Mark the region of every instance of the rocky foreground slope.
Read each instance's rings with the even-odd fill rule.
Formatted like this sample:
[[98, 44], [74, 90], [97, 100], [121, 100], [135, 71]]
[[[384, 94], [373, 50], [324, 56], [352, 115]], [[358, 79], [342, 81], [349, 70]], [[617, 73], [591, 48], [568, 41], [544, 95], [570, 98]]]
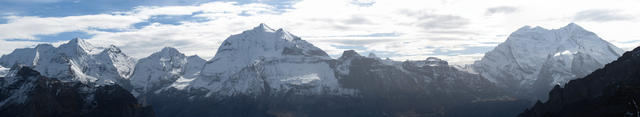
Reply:
[[640, 115], [640, 47], [625, 53], [624, 55], [613, 62], [608, 64], [603, 68], [597, 70], [583, 78], [572, 80], [563, 87], [558, 86], [554, 87], [549, 94], [549, 100], [543, 103], [541, 102], [536, 103], [533, 107], [527, 110], [518, 116], [525, 117], [611, 117], [620, 117], [624, 116], [633, 117]]
[[151, 107], [144, 107], [126, 90], [117, 85], [110, 85], [98, 86], [88, 85], [78, 82], [62, 82], [59, 80], [42, 76], [36, 71], [31, 68], [18, 66], [13, 68], [7, 77], [0, 77], [0, 115], [10, 117], [151, 117], [155, 116]]

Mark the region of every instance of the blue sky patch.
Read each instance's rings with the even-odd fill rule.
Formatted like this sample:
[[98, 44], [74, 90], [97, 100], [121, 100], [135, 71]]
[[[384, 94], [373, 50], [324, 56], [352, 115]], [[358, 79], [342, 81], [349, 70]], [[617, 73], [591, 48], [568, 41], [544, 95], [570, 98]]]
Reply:
[[[0, 0], [0, 13], [5, 13], [20, 16], [29, 16], [52, 17], [57, 17], [72, 16], [109, 13], [116, 12], [129, 11], [141, 6], [173, 6], [196, 5], [204, 3], [219, 1], [233, 1], [231, 0], [89, 0], [85, 1], [81, 0]], [[236, 1], [238, 4], [261, 3], [272, 5], [280, 9], [290, 8], [292, 3], [294, 3], [298, 0], [290, 1], [273, 0], [266, 1], [244, 0]]]
[[24, 41], [43, 42], [54, 42], [65, 41], [70, 40], [74, 38], [80, 38], [87, 39], [93, 37], [94, 35], [86, 33], [87, 32], [81, 31], [74, 31], [70, 32], [65, 32], [56, 34], [48, 35], [37, 35], [36, 38], [37, 38], [36, 40], [24, 39], [7, 39], [7, 41]]

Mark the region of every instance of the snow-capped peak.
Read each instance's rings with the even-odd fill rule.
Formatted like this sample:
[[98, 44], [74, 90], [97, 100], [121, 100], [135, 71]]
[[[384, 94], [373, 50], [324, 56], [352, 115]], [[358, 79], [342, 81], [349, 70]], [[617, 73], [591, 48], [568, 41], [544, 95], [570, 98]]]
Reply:
[[[313, 86], [309, 91], [318, 92], [328, 89], [333, 90], [338, 88], [337, 81], [328, 61], [332, 59], [324, 51], [299, 37], [292, 34], [283, 29], [274, 30], [263, 23], [250, 30], [244, 31], [239, 34], [229, 36], [222, 44], [219, 48], [215, 56], [205, 64], [197, 79], [188, 85], [196, 89], [205, 88], [214, 93], [221, 93], [230, 95], [236, 93], [255, 93], [267, 90], [276, 90], [283, 91], [298, 86]], [[269, 88], [265, 89], [260, 90], [260, 88]]]
[[225, 40], [219, 48], [214, 58], [211, 59], [203, 71], [203, 74], [208, 75], [213, 75], [221, 73], [232, 73], [256, 61], [275, 59], [286, 57], [316, 57], [322, 59], [331, 59], [325, 52], [308, 42], [300, 39], [300, 37], [293, 35], [283, 29], [275, 31], [264, 24], [261, 24], [251, 30], [245, 31], [240, 34], [232, 35]]
[[570, 23], [565, 26], [560, 29], [576, 30], [585, 30], [585, 29], [578, 25], [574, 23]]
[[70, 55], [74, 55], [78, 54], [82, 55], [83, 54], [95, 54], [100, 53], [102, 48], [97, 48], [95, 47], [91, 44], [87, 42], [83, 39], [78, 38], [74, 38], [66, 43], [59, 46], [58, 48], [62, 50], [62, 52], [66, 53]]
[[121, 49], [117, 47], [114, 45], [110, 45], [109, 47], [104, 49], [103, 52], [118, 53], [122, 53]]
[[152, 92], [156, 90], [173, 86], [176, 88], [183, 88], [186, 81], [192, 81], [194, 77], [196, 77], [202, 69], [203, 64], [204, 65], [205, 61], [197, 56], [191, 56], [187, 57], [176, 49], [171, 47], [164, 47], [161, 51], [154, 53], [148, 57], [140, 59], [136, 65], [135, 72], [130, 79], [131, 84], [133, 85], [133, 89], [132, 93], [136, 96], [141, 93]]
[[425, 60], [425, 64], [431, 66], [448, 66], [448, 62], [439, 58], [435, 57], [429, 57]]
[[[548, 70], [554, 68], [543, 68], [543, 65], [547, 62], [553, 61], [563, 63], [576, 63], [588, 61], [596, 61], [594, 65], [584, 68], [579, 69], [586, 69], [576, 71], [592, 71], [614, 60], [621, 55], [623, 51], [599, 37], [594, 33], [586, 30], [575, 23], [571, 23], [559, 29], [546, 29], [538, 26], [533, 28], [529, 26], [525, 26], [512, 33], [505, 42], [500, 44], [491, 51], [485, 54], [485, 56], [474, 64], [475, 71], [477, 71], [486, 78], [493, 82], [503, 85], [510, 85], [514, 87], [524, 88], [529, 87], [538, 79], [540, 72], [544, 69]], [[577, 64], [565, 64], [566, 69], [570, 71], [575, 67], [577, 69]], [[580, 57], [575, 57], [578, 53]]]
[[276, 31], [265, 24], [264, 23], [260, 23], [257, 27], [255, 27], [251, 30], [249, 31], [254, 31], [259, 32], [257, 31], [268, 32], [272, 32]]

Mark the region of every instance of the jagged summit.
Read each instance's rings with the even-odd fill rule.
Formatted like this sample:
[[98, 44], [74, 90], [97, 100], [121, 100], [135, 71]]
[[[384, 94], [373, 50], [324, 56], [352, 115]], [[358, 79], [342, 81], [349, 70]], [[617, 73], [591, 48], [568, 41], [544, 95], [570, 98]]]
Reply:
[[160, 51], [152, 54], [157, 55], [171, 56], [174, 55], [183, 54], [176, 49], [177, 48], [169, 47], [165, 47]]
[[[337, 90], [337, 80], [328, 62], [333, 59], [328, 54], [319, 48], [295, 35], [291, 34], [283, 29], [274, 30], [263, 23], [251, 30], [243, 31], [242, 33], [229, 36], [218, 49], [216, 55], [206, 63], [196, 79], [185, 85], [197, 89], [207, 89], [212, 93], [217, 93], [223, 95], [234, 95], [238, 93], [244, 94], [264, 92], [265, 90], [276, 91], [276, 90], [283, 91], [300, 86], [312, 86], [313, 88], [306, 90], [315, 94], [324, 90]], [[177, 87], [184, 86], [178, 82]], [[246, 77], [257, 77], [252, 80]]]
[[107, 52], [112, 53], [122, 53], [121, 49], [117, 47], [114, 45], [110, 45], [110, 46], [104, 49], [103, 52], [103, 53]]
[[[278, 39], [282, 39], [290, 41], [297, 40], [301, 40], [301, 38], [290, 33], [284, 29], [282, 28], [276, 29], [278, 30], [273, 29], [265, 24], [263, 23], [262, 23], [250, 30], [243, 31], [240, 35], [247, 35], [266, 36], [274, 36], [278, 38]], [[251, 38], [254, 39], [271, 39], [269, 38]]]
[[548, 29], [543, 27], [537, 26], [534, 27], [527, 25], [520, 28], [511, 34], [527, 33], [536, 32], [541, 32], [556, 31], [560, 30], [567, 31], [564, 33], [568, 33], [587, 32], [591, 32], [589, 31], [588, 31], [582, 27], [575, 23], [569, 23], [563, 27], [555, 29]]
[[573, 23], [570, 23], [563, 27], [564, 28], [579, 28], [584, 29], [582, 27], [577, 24], [572, 22]]
[[259, 25], [255, 27], [251, 30], [248, 31], [255, 31], [253, 32], [257, 31], [270, 32], [274, 32], [275, 30], [271, 28], [264, 23], [260, 23]]
[[371, 52], [370, 52], [367, 57], [372, 58], [379, 58], [375, 53]]
[[91, 44], [87, 42], [83, 39], [78, 38], [74, 38], [66, 43], [59, 46], [58, 48], [70, 55], [83, 54], [96, 54], [100, 52], [104, 48], [100, 47], [96, 47]]
[[354, 50], [347, 50], [345, 51], [344, 51], [341, 57], [338, 58], [340, 59], [345, 59], [357, 57], [362, 57], [361, 55]]
[[448, 62], [439, 58], [435, 57], [429, 57], [425, 59], [425, 61], [426, 65], [433, 66], [448, 66]]
[[[133, 86], [132, 95], [137, 96], [144, 93], [151, 92], [165, 88], [171, 87], [176, 83], [180, 84], [181, 82], [190, 81], [197, 76], [205, 62], [205, 60], [200, 58], [197, 56], [191, 56], [187, 57], [176, 49], [171, 47], [165, 47], [160, 51], [154, 53], [148, 57], [140, 59], [136, 65], [135, 70], [135, 74], [131, 75], [130, 81]], [[176, 88], [181, 88], [183, 87], [176, 86]]]

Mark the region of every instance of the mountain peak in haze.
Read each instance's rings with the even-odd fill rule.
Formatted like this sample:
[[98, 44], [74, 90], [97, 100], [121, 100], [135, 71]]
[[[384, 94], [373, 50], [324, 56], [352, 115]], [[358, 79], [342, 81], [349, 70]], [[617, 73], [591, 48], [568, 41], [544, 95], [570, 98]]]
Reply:
[[573, 23], [570, 23], [560, 29], [579, 29], [584, 30], [584, 28], [583, 28], [577, 24], [572, 22]]
[[345, 51], [344, 51], [342, 55], [339, 59], [346, 59], [356, 57], [362, 57], [361, 55], [354, 50], [347, 50]]
[[[505, 42], [500, 44], [489, 52], [487, 52], [483, 58], [474, 64], [476, 71], [478, 71], [486, 78], [493, 82], [520, 90], [527, 90], [533, 87], [551, 87], [557, 84], [561, 85], [574, 78], [585, 75], [589, 72], [601, 67], [605, 64], [614, 60], [622, 54], [623, 50], [598, 37], [595, 33], [588, 31], [573, 22], [561, 28], [549, 30], [541, 27], [530, 28], [530, 26], [526, 26], [517, 30], [510, 35]], [[554, 75], [554, 73], [564, 73]]]

